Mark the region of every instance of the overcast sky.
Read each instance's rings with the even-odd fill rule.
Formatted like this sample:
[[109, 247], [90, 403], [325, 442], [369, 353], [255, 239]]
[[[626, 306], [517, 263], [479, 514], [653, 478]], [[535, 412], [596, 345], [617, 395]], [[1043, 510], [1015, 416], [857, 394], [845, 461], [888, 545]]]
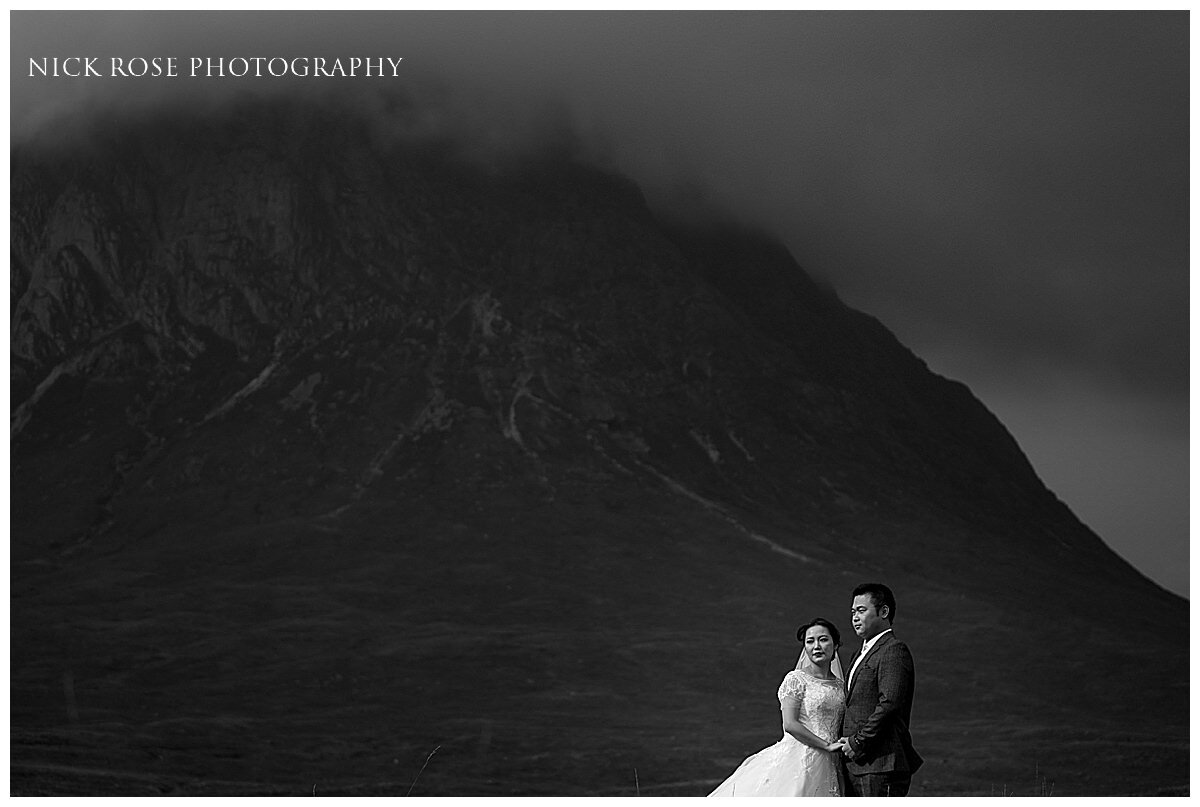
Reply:
[[470, 126], [481, 139], [504, 145], [549, 122], [572, 126], [585, 146], [640, 182], [658, 205], [698, 197], [778, 234], [809, 273], [828, 281], [848, 304], [877, 317], [937, 372], [964, 382], [1010, 429], [1050, 488], [1109, 544], [1148, 576], [1177, 593], [1188, 595], [1189, 417], [1189, 33], [1187, 12], [664, 12], [660, 13], [432, 12], [374, 13], [86, 12], [12, 12], [11, 132], [22, 137], [86, 103], [106, 107], [149, 106], [200, 91], [215, 95], [276, 90], [286, 83], [276, 79], [28, 79], [29, 57], [114, 56], [241, 57], [298, 55], [404, 57], [398, 85], [437, 97], [443, 126]]

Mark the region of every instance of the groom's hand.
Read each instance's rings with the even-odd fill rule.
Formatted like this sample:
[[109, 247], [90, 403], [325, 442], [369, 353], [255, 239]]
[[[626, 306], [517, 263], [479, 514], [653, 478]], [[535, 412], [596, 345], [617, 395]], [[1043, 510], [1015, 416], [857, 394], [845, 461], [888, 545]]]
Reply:
[[838, 742], [844, 755], [851, 760], [854, 755], [849, 742], [849, 738], [845, 737], [841, 737]]

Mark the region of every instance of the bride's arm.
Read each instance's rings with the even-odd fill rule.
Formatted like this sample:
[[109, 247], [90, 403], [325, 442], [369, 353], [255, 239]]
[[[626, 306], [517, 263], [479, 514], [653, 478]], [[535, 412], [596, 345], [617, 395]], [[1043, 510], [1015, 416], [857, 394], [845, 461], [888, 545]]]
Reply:
[[829, 743], [823, 740], [808, 729], [800, 722], [801, 706], [798, 700], [786, 698], [781, 701], [781, 706], [783, 730], [798, 741], [805, 745], [826, 751], [834, 751], [840, 747], [840, 743]]

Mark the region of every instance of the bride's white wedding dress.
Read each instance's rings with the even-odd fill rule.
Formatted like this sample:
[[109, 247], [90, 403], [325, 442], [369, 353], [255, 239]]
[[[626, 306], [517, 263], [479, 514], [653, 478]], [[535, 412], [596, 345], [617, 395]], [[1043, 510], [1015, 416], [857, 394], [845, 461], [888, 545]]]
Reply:
[[[808, 746], [785, 733], [779, 742], [747, 758], [710, 796], [842, 796], [843, 792], [839, 777], [840, 764], [836, 754]], [[845, 709], [844, 684], [840, 677], [829, 679], [817, 678], [804, 669], [796, 669], [786, 675], [778, 690], [781, 709], [799, 704], [801, 723], [820, 738], [832, 743], [839, 738]]]

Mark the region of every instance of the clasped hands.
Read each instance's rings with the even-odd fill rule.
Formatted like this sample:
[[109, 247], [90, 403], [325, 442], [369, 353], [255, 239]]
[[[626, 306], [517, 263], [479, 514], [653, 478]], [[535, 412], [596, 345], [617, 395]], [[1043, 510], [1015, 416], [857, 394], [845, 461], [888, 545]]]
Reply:
[[848, 758], [852, 758], [854, 754], [847, 737], [842, 737], [836, 741], [827, 745], [826, 750], [833, 753], [840, 751]]

